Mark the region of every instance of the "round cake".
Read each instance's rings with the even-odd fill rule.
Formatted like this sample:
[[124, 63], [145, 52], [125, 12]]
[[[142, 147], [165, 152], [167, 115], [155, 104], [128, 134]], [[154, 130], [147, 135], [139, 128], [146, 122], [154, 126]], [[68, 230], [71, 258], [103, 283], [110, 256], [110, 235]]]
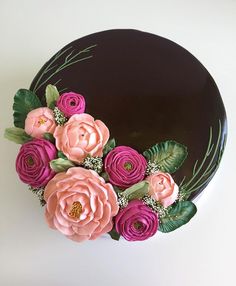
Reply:
[[[135, 30], [109, 30], [90, 35], [74, 41], [66, 46], [50, 59], [41, 69], [32, 82], [30, 90], [35, 91], [42, 101], [46, 102], [44, 97], [46, 85], [50, 83], [56, 84], [59, 90], [66, 91], [77, 91], [86, 97], [87, 107], [86, 112], [105, 122], [118, 145], [127, 145], [141, 152], [149, 148], [158, 142], [169, 140], [174, 140], [188, 147], [188, 156], [183, 165], [174, 175], [175, 182], [180, 183], [185, 178], [185, 182], [193, 181], [188, 186], [195, 186], [190, 198], [196, 197], [207, 185], [216, 171], [224, 146], [227, 130], [225, 109], [218, 89], [212, 77], [203, 65], [189, 52], [175, 43], [162, 37], [148, 33]], [[211, 133], [211, 140], [214, 150], [206, 157], [206, 153]], [[200, 170], [192, 181], [194, 166], [196, 171]], [[197, 169], [205, 158], [205, 164], [201, 169]], [[209, 163], [210, 165], [205, 175], [204, 173]], [[202, 176], [202, 180], [195, 184]]]
[[53, 56], [40, 70], [33, 80], [29, 89], [19, 89], [15, 95], [13, 107], [14, 128], [6, 128], [5, 134], [6, 138], [22, 145], [16, 159], [16, 170], [21, 181], [29, 185], [29, 189], [37, 195], [45, 209], [45, 218], [50, 228], [56, 229], [68, 238], [77, 242], [96, 239], [107, 232], [115, 241], [122, 237], [128, 241], [143, 241], [153, 236], [159, 231], [166, 233], [173, 231], [190, 221], [198, 210], [192, 199], [200, 194], [210, 181], [217, 170], [223, 153], [226, 140], [227, 128], [225, 109], [218, 89], [212, 77], [199, 61], [185, 49], [167, 39], [151, 34], [134, 30], [111, 30], [90, 35], [70, 43]]

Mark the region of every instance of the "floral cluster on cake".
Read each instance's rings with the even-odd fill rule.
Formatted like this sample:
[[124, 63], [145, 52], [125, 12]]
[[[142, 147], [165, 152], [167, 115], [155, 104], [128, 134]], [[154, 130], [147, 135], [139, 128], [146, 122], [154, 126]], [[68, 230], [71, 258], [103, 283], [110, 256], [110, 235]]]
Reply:
[[55, 85], [47, 85], [46, 90], [46, 106], [43, 106], [36, 94], [29, 90], [19, 89], [14, 98], [13, 113], [15, 127], [6, 129], [5, 134], [6, 138], [22, 145], [16, 158], [16, 170], [21, 181], [28, 185], [30, 190], [38, 196], [42, 205], [45, 206], [45, 217], [48, 224], [51, 228], [56, 229], [70, 239], [79, 242], [96, 239], [107, 232], [114, 240], [119, 240], [120, 236], [129, 241], [143, 241], [155, 235], [158, 231], [169, 232], [174, 230], [186, 223], [196, 214], [196, 206], [188, 198], [188, 194], [181, 190], [174, 180], [173, 174], [183, 163], [187, 155], [187, 147], [172, 140], [158, 143], [141, 153], [129, 146], [116, 146], [115, 138], [110, 138], [110, 132], [105, 123], [98, 119], [94, 119], [91, 115], [86, 113], [86, 97], [78, 93], [70, 92], [59, 93]]

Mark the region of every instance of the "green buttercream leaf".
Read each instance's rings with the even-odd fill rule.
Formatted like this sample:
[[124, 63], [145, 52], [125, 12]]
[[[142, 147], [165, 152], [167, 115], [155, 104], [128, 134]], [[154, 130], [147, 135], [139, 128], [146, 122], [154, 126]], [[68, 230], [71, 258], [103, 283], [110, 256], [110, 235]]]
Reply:
[[102, 172], [100, 175], [107, 183], [109, 181], [109, 177], [107, 173], [106, 172]]
[[15, 127], [24, 128], [25, 126], [25, 120], [27, 116], [28, 113], [34, 109], [41, 107], [42, 107], [42, 105], [39, 99], [32, 91], [25, 89], [22, 89], [18, 90], [14, 97], [13, 111], [14, 123]]
[[57, 156], [58, 154], [58, 158], [62, 158], [63, 159], [68, 160], [68, 159], [64, 153], [60, 151], [58, 151]]
[[197, 210], [196, 206], [190, 201], [181, 201], [170, 207], [167, 215], [163, 217], [160, 217], [160, 221], [159, 230], [162, 232], [167, 233], [175, 230], [176, 229], [189, 222], [192, 217], [196, 214]]
[[75, 164], [69, 160], [64, 159], [60, 158], [50, 161], [50, 165], [51, 169], [58, 173], [59, 172], [63, 172], [69, 169], [70, 168], [75, 166]]
[[6, 128], [4, 133], [4, 137], [9, 140], [14, 142], [18, 144], [23, 144], [33, 139], [32, 138], [32, 137], [25, 132], [24, 129], [15, 127], [11, 127], [13, 128]]
[[125, 190], [123, 190], [118, 187], [113, 185], [113, 188], [117, 194], [120, 193], [121, 193]]
[[57, 101], [59, 97], [59, 93], [56, 87], [56, 86], [49, 84], [48, 86], [47, 84], [46, 90], [46, 94], [45, 94], [47, 106], [52, 109], [56, 108], [55, 107], [56, 101]]
[[53, 135], [54, 134], [48, 133], [44, 133], [43, 138], [49, 141], [54, 144], [55, 143], [55, 139]]
[[113, 138], [109, 140], [105, 146], [103, 150], [103, 155], [105, 155], [111, 151], [111, 150], [115, 148], [116, 144], [115, 139]]
[[122, 196], [123, 194], [129, 201], [135, 199], [139, 199], [146, 195], [148, 193], [148, 189], [149, 183], [146, 181], [142, 181], [128, 188], [122, 192]]
[[115, 228], [114, 228], [109, 232], [108, 233], [111, 237], [113, 240], [119, 241], [120, 237], [120, 234], [116, 232]]
[[164, 172], [173, 173], [182, 165], [187, 156], [187, 148], [183, 145], [171, 140], [159, 143], [155, 145], [149, 149], [144, 152], [143, 155], [150, 161], [158, 165], [159, 169]]

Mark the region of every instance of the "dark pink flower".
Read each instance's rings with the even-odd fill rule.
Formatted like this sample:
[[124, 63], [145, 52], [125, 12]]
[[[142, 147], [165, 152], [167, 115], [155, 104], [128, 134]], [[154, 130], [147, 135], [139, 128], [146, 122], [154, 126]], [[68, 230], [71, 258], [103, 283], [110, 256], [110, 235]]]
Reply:
[[125, 146], [119, 146], [110, 151], [106, 157], [104, 162], [105, 166], [105, 170], [109, 177], [109, 181], [113, 184], [119, 187], [123, 188], [127, 188], [143, 180], [145, 176], [146, 166], [147, 168], [147, 163], [144, 157], [135, 150], [129, 147]]
[[69, 93], [64, 93], [61, 95], [60, 96], [56, 104], [59, 109], [63, 112], [66, 117], [70, 117], [75, 114], [79, 114], [84, 113], [85, 109], [85, 101], [84, 97], [80, 94], [79, 94], [72, 92], [67, 92]]
[[56, 173], [50, 168], [49, 162], [56, 158], [57, 152], [55, 146], [50, 142], [44, 139], [35, 139], [22, 145], [18, 154], [16, 161], [16, 170], [18, 174], [20, 179], [25, 183], [35, 188], [40, 187], [44, 187], [48, 182]]
[[152, 236], [157, 232], [158, 228], [158, 215], [140, 200], [134, 200], [129, 203], [127, 207], [121, 210], [115, 218], [115, 227], [117, 232], [124, 237], [127, 241], [140, 241], [145, 240]]

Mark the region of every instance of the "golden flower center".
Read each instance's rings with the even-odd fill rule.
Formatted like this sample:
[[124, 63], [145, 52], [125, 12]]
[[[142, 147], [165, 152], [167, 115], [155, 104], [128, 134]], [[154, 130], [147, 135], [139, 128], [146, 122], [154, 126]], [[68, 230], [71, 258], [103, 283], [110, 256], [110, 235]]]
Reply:
[[34, 165], [34, 161], [32, 157], [30, 155], [27, 159], [27, 164], [30, 166]]
[[139, 230], [142, 229], [143, 225], [141, 222], [138, 221], [134, 223], [134, 225], [135, 229]]
[[133, 168], [133, 166], [131, 162], [125, 162], [124, 167], [127, 171], [131, 171]]
[[76, 201], [77, 202], [73, 202], [72, 207], [69, 213], [69, 216], [73, 218], [77, 218], [77, 220], [80, 216], [82, 212], [82, 206], [80, 202]]
[[38, 121], [38, 124], [41, 125], [45, 124], [47, 120], [45, 118], [41, 117]]

